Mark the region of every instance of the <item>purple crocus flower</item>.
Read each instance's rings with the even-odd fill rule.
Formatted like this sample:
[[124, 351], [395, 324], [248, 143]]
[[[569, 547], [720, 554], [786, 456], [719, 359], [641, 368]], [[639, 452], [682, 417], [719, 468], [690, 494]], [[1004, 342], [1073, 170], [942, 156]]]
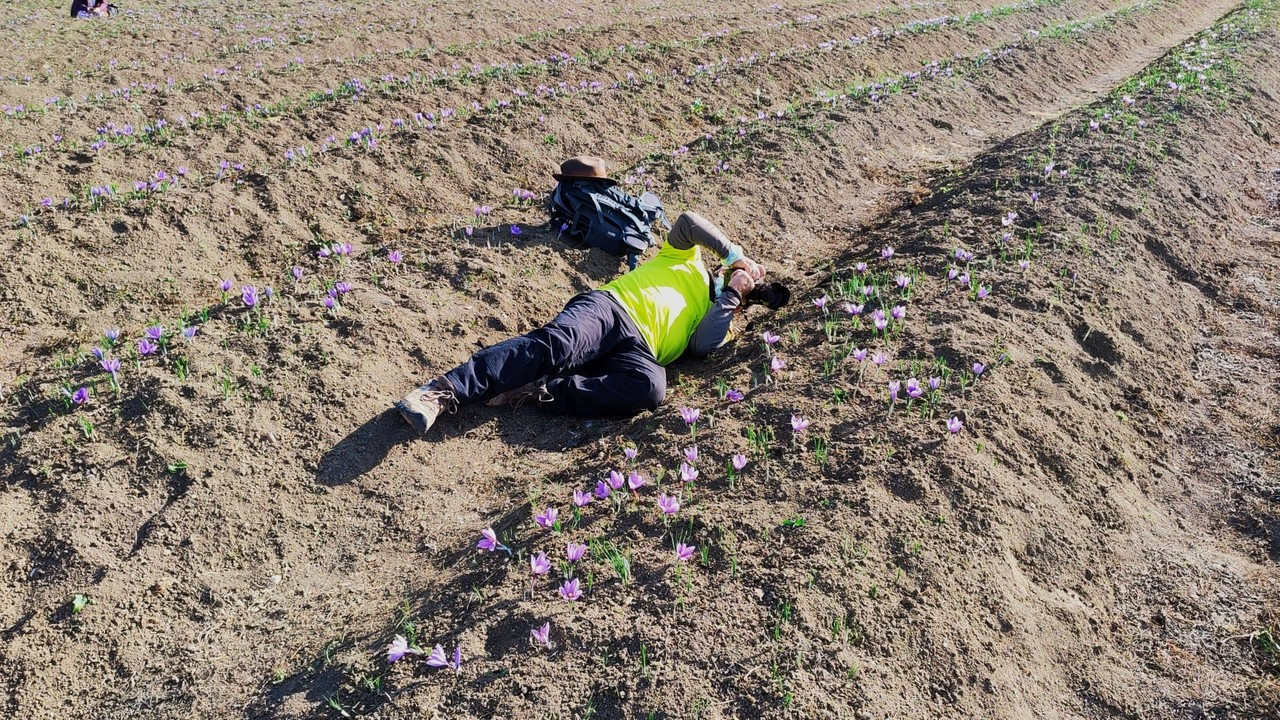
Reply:
[[1040, 197], [1040, 193], [1033, 189], [1030, 193], [1030, 200], [1033, 204], [1033, 205], [1037, 204]]
[[554, 529], [558, 515], [558, 509], [554, 507], [547, 507], [543, 512], [535, 517], [535, 522], [541, 527], [549, 529]]
[[1019, 266], [1022, 271], [1027, 271], [1030, 265], [1030, 260], [1023, 259], [1019, 262]]
[[768, 345], [775, 345], [780, 341], [781, 337], [778, 335], [769, 331], [764, 331], [761, 336], [764, 342]]
[[398, 661], [408, 654], [421, 654], [423, 651], [417, 648], [411, 647], [405, 637], [401, 635], [396, 635], [388, 648], [387, 655], [388, 663], [394, 663]]
[[643, 476], [636, 472], [629, 473], [627, 480], [627, 487], [634, 492], [647, 483], [647, 481]]
[[578, 600], [582, 595], [580, 583], [577, 577], [562, 583], [559, 589], [559, 593], [562, 598], [570, 602]]
[[946, 423], [947, 430], [952, 434], [958, 434], [963, 428], [963, 422], [953, 415]]
[[674, 496], [669, 496], [663, 492], [658, 499], [658, 506], [662, 513], [666, 515], [673, 515], [679, 510], [680, 506], [678, 498]]
[[452, 661], [450, 665], [455, 671], [455, 673], [459, 673], [462, 660], [462, 654], [460, 646], [456, 646], [452, 657]]
[[158, 343], [163, 336], [164, 330], [163, 326], [149, 326], [144, 331], [147, 338]]
[[321, 300], [324, 307], [330, 310], [334, 310], [337, 305], [335, 299], [331, 296], [326, 296]]
[[748, 462], [747, 457], [743, 454], [739, 453], [734, 455], [731, 461], [733, 467], [735, 471], [740, 471], [744, 469]]
[[770, 365], [770, 369], [773, 374], [786, 368], [787, 364], [783, 358], [775, 355], [771, 360]]
[[679, 478], [681, 482], [687, 483], [692, 482], [698, 478], [700, 472], [694, 467], [687, 463], [682, 463], [679, 472]]
[[623, 476], [618, 470], [611, 470], [608, 479], [608, 483], [610, 488], [615, 491], [621, 489], [626, 481]]
[[888, 260], [893, 256], [895, 251], [892, 246], [886, 246], [882, 248], [881, 255], [882, 259]]
[[696, 445], [684, 449], [683, 454], [689, 464], [696, 464], [698, 457], [698, 450]]
[[182, 330], [182, 335], [186, 341], [190, 342], [193, 341], [197, 334], [198, 330], [198, 326], [188, 326]]
[[855, 271], [859, 274], [865, 274], [868, 270], [868, 264], [865, 262], [859, 262], [855, 264]]
[[90, 352], [96, 360], [102, 361], [105, 356], [105, 351], [101, 348], [95, 346]]
[[141, 339], [137, 345], [137, 351], [142, 356], [149, 356], [153, 354], [157, 351], [158, 347], [157, 345], [146, 339]]
[[872, 358], [872, 362], [879, 368], [883, 366], [887, 362], [888, 358], [884, 354], [880, 353], [876, 353]]
[[894, 320], [901, 320], [905, 317], [906, 311], [906, 307], [899, 305], [891, 308], [890, 315]]
[[511, 235], [514, 236], [518, 236], [522, 234], [521, 228], [517, 225], [513, 224], [510, 229]]
[[890, 402], [895, 403], [898, 401], [901, 384], [899, 380], [893, 380], [888, 383], [888, 390]]
[[938, 390], [942, 382], [942, 378], [937, 376], [928, 378], [928, 385], [931, 390]]
[[224, 279], [220, 281], [219, 286], [220, 290], [225, 293], [230, 291], [233, 284], [233, 279]]
[[426, 662], [429, 666], [439, 668], [450, 668], [460, 672], [461, 654], [460, 646], [455, 648], [452, 660], [448, 658], [440, 645], [436, 645]]
[[482, 530], [482, 539], [477, 542], [477, 548], [483, 550], [491, 552], [499, 549], [509, 552], [509, 549], [498, 541], [495, 531], [490, 526]]
[[245, 306], [251, 308], [256, 306], [259, 300], [257, 287], [250, 285], [246, 285], [242, 287], [242, 300]]
[[550, 647], [550, 633], [551, 627], [549, 621], [540, 626], [532, 628], [530, 632], [531, 639], [534, 643], [542, 645], [546, 647]]
[[121, 361], [117, 358], [103, 358], [100, 364], [103, 370], [115, 377], [121, 366]]
[[896, 276], [895, 283], [899, 289], [905, 289], [911, 284], [911, 280], [910, 276], [904, 274], [900, 274]]
[[573, 497], [572, 502], [576, 507], [581, 508], [592, 502], [592, 497], [591, 493], [575, 489], [573, 493]]
[[636, 459], [638, 452], [636, 448], [632, 447], [624, 448], [624, 456], [627, 461], [633, 461]]
[[735, 389], [731, 389], [726, 392], [726, 401], [734, 403], [742, 401], [745, 397], [743, 393]]
[[975, 362], [972, 367], [973, 372], [975, 376], [981, 375], [985, 368], [983, 364], [979, 362]]
[[691, 425], [697, 422], [700, 418], [701, 414], [698, 408], [680, 408], [680, 415], [686, 424]]
[[549, 572], [551, 565], [550, 561], [545, 552], [540, 552], [530, 557], [530, 566], [532, 575], [544, 575]]
[[791, 425], [795, 433], [803, 433], [810, 425], [810, 421], [802, 416], [795, 414], [791, 415]]
[[394, 264], [400, 263], [403, 259], [403, 253], [398, 250], [392, 250], [388, 252], [388, 261]]
[[846, 302], [844, 306], [845, 311], [851, 316], [859, 316], [863, 311], [864, 305], [850, 303]]
[[566, 556], [569, 562], [575, 563], [581, 560], [587, 552], [588, 546], [585, 544], [573, 542], [569, 542], [566, 547]]
[[825, 310], [828, 298], [825, 294], [824, 296], [814, 299], [813, 303], [816, 308]]
[[691, 560], [696, 550], [696, 546], [688, 545], [684, 543], [678, 543], [675, 549], [676, 558], [677, 562], [687, 562]]
[[859, 348], [853, 350], [851, 354], [855, 361], [860, 362], [865, 362], [868, 354], [868, 350], [863, 348]]
[[90, 398], [90, 390], [86, 387], [82, 386], [71, 394], [71, 399], [74, 404], [78, 406], [82, 406], [88, 402]]
[[909, 398], [913, 399], [917, 399], [924, 394], [924, 390], [916, 378], [909, 378], [906, 382], [905, 389]]
[[104, 331], [104, 336], [110, 344], [114, 345], [118, 340], [121, 331], [117, 328], [109, 328]]
[[989, 296], [990, 292], [990, 288], [987, 286], [980, 286], [977, 291], [976, 296], [980, 300], [985, 299]]
[[960, 272], [958, 268], [954, 266], [951, 266], [948, 271], [947, 276], [948, 281], [953, 281], [956, 279]]
[[611, 495], [611, 491], [608, 485], [603, 481], [597, 481], [597, 483], [594, 492], [595, 497], [602, 500], [606, 499]]
[[304, 272], [302, 267], [294, 265], [291, 269], [291, 274], [295, 281], [300, 281]]

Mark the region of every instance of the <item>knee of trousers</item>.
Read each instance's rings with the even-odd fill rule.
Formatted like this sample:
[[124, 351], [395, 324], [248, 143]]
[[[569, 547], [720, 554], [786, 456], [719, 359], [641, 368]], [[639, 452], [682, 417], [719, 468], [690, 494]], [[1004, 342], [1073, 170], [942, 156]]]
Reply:
[[556, 370], [573, 366], [577, 358], [583, 351], [581, 344], [570, 329], [552, 325], [547, 325], [527, 333], [526, 337], [535, 342], [546, 363]]
[[664, 368], [660, 368], [655, 371], [651, 370], [643, 372], [648, 382], [647, 394], [644, 398], [644, 408], [650, 410], [655, 409], [661, 405], [664, 401], [667, 387], [666, 380], [666, 373]]

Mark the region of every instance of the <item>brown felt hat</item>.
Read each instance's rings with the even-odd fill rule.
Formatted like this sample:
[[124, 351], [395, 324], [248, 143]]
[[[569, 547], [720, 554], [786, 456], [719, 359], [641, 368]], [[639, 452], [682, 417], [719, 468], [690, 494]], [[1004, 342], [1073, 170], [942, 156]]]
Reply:
[[616, 184], [617, 182], [607, 176], [603, 159], [593, 156], [579, 156], [568, 159], [561, 164], [559, 173], [553, 173], [553, 178], [561, 182], [574, 179], [593, 179], [604, 180], [611, 184]]

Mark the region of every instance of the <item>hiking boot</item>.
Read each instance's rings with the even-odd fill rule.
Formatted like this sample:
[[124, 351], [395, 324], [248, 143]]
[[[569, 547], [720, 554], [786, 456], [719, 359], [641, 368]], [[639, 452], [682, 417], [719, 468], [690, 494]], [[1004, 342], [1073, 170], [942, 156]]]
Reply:
[[529, 402], [549, 402], [551, 398], [544, 380], [538, 380], [512, 390], [501, 393], [489, 399], [485, 404], [490, 407], [497, 407], [507, 405], [519, 407]]
[[456, 396], [452, 390], [438, 388], [433, 384], [428, 384], [411, 392], [394, 405], [408, 423], [424, 435], [444, 410], [452, 411], [456, 409]]

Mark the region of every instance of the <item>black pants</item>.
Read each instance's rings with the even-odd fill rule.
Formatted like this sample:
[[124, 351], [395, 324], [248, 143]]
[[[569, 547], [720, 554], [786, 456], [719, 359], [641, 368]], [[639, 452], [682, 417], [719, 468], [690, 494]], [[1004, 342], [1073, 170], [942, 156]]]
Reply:
[[551, 322], [536, 330], [477, 352], [467, 361], [445, 374], [460, 404], [482, 402], [498, 394], [546, 377], [550, 401], [538, 405], [548, 412], [595, 417], [623, 415], [659, 406], [666, 393], [666, 369], [659, 365], [629, 315], [606, 291], [594, 291], [575, 296]]

